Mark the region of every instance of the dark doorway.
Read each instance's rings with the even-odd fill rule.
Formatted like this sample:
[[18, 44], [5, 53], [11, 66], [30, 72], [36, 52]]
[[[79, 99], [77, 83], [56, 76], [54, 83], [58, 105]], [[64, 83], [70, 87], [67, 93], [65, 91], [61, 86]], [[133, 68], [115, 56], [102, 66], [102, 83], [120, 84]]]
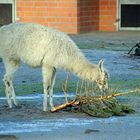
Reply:
[[0, 26], [11, 23], [12, 21], [12, 4], [0, 4]]
[[122, 4], [121, 7], [121, 27], [140, 27], [140, 7], [139, 3], [138, 5], [134, 4], [130, 5], [131, 4], [124, 4], [126, 5]]

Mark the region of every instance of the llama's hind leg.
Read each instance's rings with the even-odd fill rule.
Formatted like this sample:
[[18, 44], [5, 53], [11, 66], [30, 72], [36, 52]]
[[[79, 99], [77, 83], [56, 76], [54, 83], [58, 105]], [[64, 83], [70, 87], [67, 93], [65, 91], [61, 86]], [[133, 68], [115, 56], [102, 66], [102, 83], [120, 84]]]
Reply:
[[10, 87], [11, 83], [10, 85], [10, 80], [5, 73], [3, 80], [5, 84], [5, 93], [7, 98], [7, 102], [10, 108], [12, 108], [12, 98], [11, 100], [12, 96]]
[[43, 107], [43, 111], [47, 111], [48, 109], [48, 101], [47, 103], [48, 98], [48, 94], [50, 91], [51, 88], [51, 93], [50, 97], [51, 101], [51, 109], [53, 106], [53, 102], [52, 104], [53, 100], [51, 99], [52, 97], [53, 92], [52, 94], [53, 91], [52, 88], [54, 87], [51, 85], [55, 83], [51, 81], [54, 80], [55, 74], [53, 74], [54, 72], [53, 67], [45, 66], [43, 66], [42, 69], [43, 80], [44, 94]]
[[7, 97], [7, 101], [10, 108], [12, 108], [12, 102], [17, 106], [16, 96], [15, 94], [13, 85], [12, 80], [13, 75], [19, 66], [19, 61], [15, 61], [11, 60], [12, 61], [4, 61], [6, 72], [4, 76], [3, 80], [5, 84], [6, 89], [5, 90], [6, 95]]

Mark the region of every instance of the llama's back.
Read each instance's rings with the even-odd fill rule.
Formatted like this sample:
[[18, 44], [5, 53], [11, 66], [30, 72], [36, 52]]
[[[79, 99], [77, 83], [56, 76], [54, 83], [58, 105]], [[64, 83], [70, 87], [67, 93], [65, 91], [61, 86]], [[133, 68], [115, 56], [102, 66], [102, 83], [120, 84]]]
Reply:
[[26, 63], [27, 64], [33, 67], [41, 66], [44, 61], [48, 64], [58, 67], [61, 65], [63, 66], [61, 67], [65, 67], [66, 63], [71, 60], [72, 61], [78, 57], [83, 57], [82, 53], [79, 50], [71, 39], [65, 34], [55, 30], [36, 24], [28, 23], [14, 23], [1, 27], [0, 30], [0, 57], [4, 58], [15, 59], [20, 59]]
[[[45, 51], [44, 50], [44, 46], [46, 46], [46, 45], [47, 39], [44, 31], [43, 30], [43, 26], [40, 26], [35, 24], [31, 24], [25, 23], [27, 24], [21, 23], [13, 23], [15, 24], [11, 24], [1, 27], [0, 30], [0, 56], [5, 59], [5, 58], [14, 59], [20, 59], [24, 61], [26, 63], [32, 66], [36, 66], [40, 65], [40, 62]], [[45, 38], [46, 40], [44, 40]]]

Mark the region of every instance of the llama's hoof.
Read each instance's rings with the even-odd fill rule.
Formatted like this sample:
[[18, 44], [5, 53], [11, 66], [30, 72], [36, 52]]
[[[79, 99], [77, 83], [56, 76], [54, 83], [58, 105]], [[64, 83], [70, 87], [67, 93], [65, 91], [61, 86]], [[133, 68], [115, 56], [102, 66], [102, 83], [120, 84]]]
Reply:
[[43, 108], [43, 112], [48, 112], [48, 108]]
[[12, 105], [8, 105], [11, 110], [13, 106]]
[[9, 108], [12, 108], [12, 102], [10, 101], [8, 101], [8, 104]]
[[17, 101], [16, 103], [15, 101], [14, 104], [17, 108], [18, 104]]

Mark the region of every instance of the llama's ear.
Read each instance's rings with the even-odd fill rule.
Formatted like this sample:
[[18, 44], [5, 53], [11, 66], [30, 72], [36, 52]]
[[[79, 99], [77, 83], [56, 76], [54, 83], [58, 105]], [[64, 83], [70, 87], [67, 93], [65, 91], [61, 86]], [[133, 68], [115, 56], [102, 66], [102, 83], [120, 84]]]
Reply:
[[98, 64], [98, 66], [102, 73], [104, 70], [103, 65], [104, 61], [105, 60], [100, 60]]

